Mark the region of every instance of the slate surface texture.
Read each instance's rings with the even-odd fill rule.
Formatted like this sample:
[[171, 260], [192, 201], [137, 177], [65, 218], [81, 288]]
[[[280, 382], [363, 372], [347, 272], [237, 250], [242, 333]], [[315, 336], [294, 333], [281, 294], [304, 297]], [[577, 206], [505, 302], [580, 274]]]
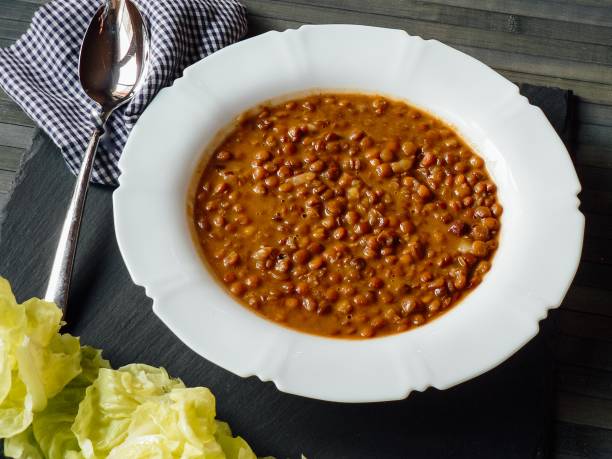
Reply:
[[[69, 331], [81, 337], [83, 343], [102, 348], [115, 367], [132, 362], [142, 362], [166, 367], [172, 375], [180, 377], [189, 385], [205, 385], [217, 396], [218, 418], [229, 421], [236, 433], [245, 437], [259, 455], [270, 454], [280, 458], [299, 458], [302, 452], [310, 459], [371, 458], [542, 458], [549, 457], [555, 386], [554, 361], [549, 344], [550, 320], [544, 321], [541, 333], [504, 364], [477, 378], [446, 391], [429, 389], [423, 393], [413, 393], [405, 401], [370, 404], [341, 404], [317, 401], [281, 393], [270, 383], [263, 383], [254, 377], [243, 380], [198, 356], [177, 339], [153, 314], [150, 300], [141, 288], [133, 284], [125, 267], [115, 239], [110, 188], [93, 187], [89, 194], [82, 228], [68, 315]], [[11, 280], [18, 299], [40, 296], [44, 291], [61, 224], [74, 181], [52, 142], [39, 131], [35, 137], [28, 160], [22, 165], [17, 185], [7, 206], [0, 241], [0, 274]], [[522, 85], [522, 93], [542, 108], [557, 131], [567, 139], [571, 96], [568, 91]], [[241, 339], [231, 330], [227, 330], [227, 339]]]

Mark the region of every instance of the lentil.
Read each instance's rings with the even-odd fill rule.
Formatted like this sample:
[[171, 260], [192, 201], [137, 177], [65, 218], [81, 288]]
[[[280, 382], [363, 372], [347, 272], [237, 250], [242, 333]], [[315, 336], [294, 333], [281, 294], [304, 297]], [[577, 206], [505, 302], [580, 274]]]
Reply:
[[194, 234], [210, 267], [235, 298], [259, 314], [290, 327], [315, 334], [355, 339], [402, 332], [429, 322], [449, 308], [480, 283], [489, 270], [496, 249], [503, 209], [496, 197], [497, 188], [488, 175], [484, 161], [445, 123], [403, 103], [378, 96], [325, 94], [310, 96], [244, 113], [239, 124], [215, 151], [199, 179], [193, 203]]

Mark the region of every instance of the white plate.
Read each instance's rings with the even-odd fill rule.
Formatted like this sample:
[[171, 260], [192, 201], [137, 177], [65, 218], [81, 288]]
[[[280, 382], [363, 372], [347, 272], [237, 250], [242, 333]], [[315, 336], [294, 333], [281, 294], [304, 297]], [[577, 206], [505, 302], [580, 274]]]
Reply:
[[[580, 185], [566, 149], [539, 108], [530, 105], [514, 85], [477, 60], [436, 41], [409, 36], [403, 31], [360, 26], [330, 25], [267, 33], [223, 49], [188, 68], [182, 78], [158, 95], [134, 127], [120, 162], [120, 186], [114, 195], [115, 226], [119, 245], [131, 276], [154, 301], [153, 310], [180, 339], [205, 358], [241, 376], [256, 375], [263, 380], [272, 380], [281, 391], [319, 399], [347, 402], [366, 402], [401, 399], [414, 390], [423, 390], [429, 386], [444, 389], [478, 375], [504, 361], [538, 332], [538, 321], [561, 302], [576, 272], [581, 252], [584, 218], [578, 210]], [[186, 213], [189, 183], [203, 151], [217, 132], [240, 113], [264, 100], [314, 88], [384, 93], [418, 106], [453, 124], [483, 158], [498, 187], [499, 198], [504, 207], [500, 244], [491, 269], [479, 287], [443, 316], [410, 332], [368, 340], [345, 340], [313, 336], [282, 327], [259, 317], [230, 298], [213, 279], [196, 253]]]

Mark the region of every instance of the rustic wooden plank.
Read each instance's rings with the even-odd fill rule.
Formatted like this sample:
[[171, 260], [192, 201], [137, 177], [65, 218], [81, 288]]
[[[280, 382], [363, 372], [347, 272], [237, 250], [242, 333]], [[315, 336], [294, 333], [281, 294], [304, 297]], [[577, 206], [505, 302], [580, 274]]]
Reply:
[[575, 167], [583, 189], [603, 191], [612, 191], [612, 169], [605, 167], [588, 166], [586, 165], [579, 164]]
[[612, 0], [540, 0], [542, 1], [551, 3], [553, 5], [559, 3], [592, 6], [612, 6]]
[[440, 23], [496, 32], [508, 33], [588, 43], [607, 45], [612, 41], [612, 28], [551, 20], [547, 18], [541, 18], [503, 13], [414, 0], [388, 0], [384, 2], [374, 2], [370, 0], [312, 0], [308, 2], [304, 0], [295, 1], [289, 0], [290, 3], [311, 4], [357, 12], [368, 15], [375, 14], [390, 15], [427, 22]]
[[606, 215], [585, 213], [585, 238], [589, 238], [604, 239], [608, 240], [612, 239], [612, 215]]
[[612, 168], [612, 147], [608, 142], [608, 145], [599, 145], [579, 144], [573, 149], [574, 157], [576, 164], [590, 166]]
[[577, 5], [573, 3], [543, 2], [537, 2], [522, 0], [482, 0], [475, 2], [472, 0], [427, 0], [432, 3], [460, 6], [489, 11], [494, 11], [522, 16], [527, 16], [552, 19], [565, 22], [573, 22], [605, 26], [609, 26], [612, 22], [612, 10], [601, 6], [593, 6]]
[[611, 126], [612, 124], [612, 105], [606, 104], [595, 104], [583, 101], [579, 101], [576, 107], [576, 117], [579, 122], [584, 123]]
[[518, 54], [511, 51], [501, 51], [457, 44], [449, 41], [452, 46], [482, 61], [497, 70], [509, 71], [534, 74], [574, 80], [608, 84], [612, 84], [612, 73], [608, 67], [600, 65], [578, 62], [570, 62], [566, 59], [561, 59], [523, 54]]
[[[584, 101], [603, 104], [612, 104], [612, 85], [566, 78], [562, 78], [558, 75], [540, 75], [528, 72], [524, 72], [509, 70], [501, 68], [495, 68], [502, 74], [515, 83], [526, 83], [570, 89], [579, 97]], [[281, 19], [264, 16], [255, 16], [249, 12], [249, 36], [253, 36], [269, 30], [277, 30], [281, 31], [290, 28], [298, 28], [303, 23], [290, 19]]]
[[[588, 82], [574, 81], [566, 77], [561, 79], [556, 78], [554, 74], [548, 75], [535, 75], [528, 72], [517, 72], [511, 70], [504, 73], [511, 74], [515, 77], [520, 76], [524, 73], [526, 77], [531, 79], [531, 81], [524, 79], [515, 79], [514, 81], [536, 82], [534, 80], [553, 82], [548, 85], [562, 86], [554, 83], [560, 81], [576, 91], [579, 96], [583, 97], [587, 100], [602, 102], [608, 101], [612, 104], [611, 87], [603, 84]], [[593, 415], [588, 413], [590, 412], [588, 403], [591, 399], [587, 397], [577, 398], [575, 395], [571, 394], [563, 399], [564, 405], [560, 407], [566, 410], [570, 409], [569, 418], [564, 418], [562, 413], [561, 419], [575, 420], [576, 418], [591, 424], [601, 424], [601, 413], [596, 413], [595, 420], [592, 419]], [[601, 365], [607, 363], [612, 369], [612, 345], [605, 341], [603, 345], [601, 340], [587, 340], [577, 337], [571, 337], [571, 339], [579, 341], [583, 343], [588, 341], [597, 343], [597, 353], [588, 353], [590, 348], [585, 345], [581, 347], [569, 345], [566, 347], [572, 347], [577, 354], [584, 362], [588, 364], [590, 359], [598, 358], [595, 363]], [[606, 153], [608, 150], [599, 148], [597, 145], [586, 145], [585, 148], [579, 147], [577, 150], [577, 163], [588, 166], [599, 165], [605, 165], [609, 166], [611, 162], [610, 156]], [[607, 112], [599, 107], [587, 107], [586, 111], [580, 112], [579, 119], [588, 124], [608, 126], [610, 125], [606, 120]], [[577, 447], [573, 449], [567, 447], [555, 457], [608, 457], [610, 456], [599, 455], [605, 446], [598, 444], [595, 446], [588, 442], [587, 454], [583, 454], [585, 451]], [[599, 294], [604, 295], [605, 291], [587, 287], [574, 287], [568, 297], [574, 289], [584, 289], [595, 291], [590, 293], [583, 291], [581, 297], [583, 299], [587, 297], [594, 301], [586, 306], [581, 302], [577, 308], [583, 307], [587, 308], [582, 312], [600, 312], [604, 310], [605, 306], [603, 300], [599, 303], [596, 301]], [[274, 28], [283, 29], [287, 27], [294, 27], [300, 24], [295, 21], [288, 20], [282, 20], [256, 17], [256, 23], [255, 30], [263, 30], [267, 24]], [[605, 230], [609, 227], [603, 227], [597, 222], [602, 219], [608, 225], [608, 216], [594, 214], [591, 220], [587, 214], [587, 234], [589, 234], [589, 229], [596, 234], [605, 233], [603, 234], [611, 234]], [[609, 146], [611, 144], [596, 139], [605, 139], [604, 135], [607, 131], [597, 128], [593, 128], [587, 127], [583, 134], [587, 134], [586, 139], [589, 141], [594, 139], [605, 145]], [[593, 174], [588, 176], [588, 183], [593, 182], [596, 190], [608, 190], [603, 180], [605, 176], [596, 171]], [[566, 374], [564, 392], [577, 392], [571, 389], [579, 386], [581, 374], [568, 376]], [[574, 435], [574, 437], [563, 430], [563, 436], [571, 438], [564, 442], [575, 441], [575, 445], [582, 446], [583, 438], [591, 439], [592, 433], [586, 434], [582, 437]], [[601, 380], [597, 380], [588, 385], [589, 389], [595, 391], [601, 388], [602, 394], [605, 395]], [[538, 18], [518, 18], [518, 23], [524, 27], [528, 23]], [[476, 27], [477, 21], [483, 21], [491, 16], [484, 15], [472, 20], [475, 22], [469, 27]], [[493, 22], [487, 30], [496, 31], [495, 27], [504, 27], [501, 23]], [[610, 431], [604, 430], [605, 435], [598, 437], [603, 442], [602, 438], [609, 440], [611, 435]], [[2, 196], [8, 196], [4, 193], [0, 193], [0, 208], [2, 208]], [[3, 142], [4, 136], [0, 130], [0, 142]], [[27, 3], [35, 4], [41, 2], [29, 0]], [[574, 404], [578, 403], [578, 411], [574, 411]], [[598, 204], [594, 207], [601, 210], [602, 206]], [[482, 22], [482, 28], [486, 29], [486, 24]], [[548, 18], [543, 18], [541, 22], [546, 22]], [[511, 21], [513, 12], [508, 15]], [[589, 226], [589, 221], [596, 222]], [[572, 22], [567, 25], [576, 26]], [[592, 259], [591, 255], [587, 255], [587, 258]], [[572, 305], [571, 297], [568, 304]], [[0, 2], [0, 11], [2, 11], [2, 5]], [[472, 1], [470, 7], [473, 7], [474, 3]], [[580, 355], [580, 350], [585, 351]], [[567, 422], [562, 424], [567, 427]], [[591, 108], [595, 110], [589, 111], [587, 110]], [[584, 353], [589, 354], [586, 358]], [[588, 197], [595, 197], [592, 194]], [[9, 0], [0, 0], [1, 1], [11, 1]], [[507, 26], [511, 27], [512, 23]], [[296, 15], [292, 17], [300, 17]], [[545, 31], [541, 33], [549, 33]], [[0, 151], [0, 159], [2, 155]], [[587, 399], [586, 403], [583, 399]], [[581, 311], [581, 309], [575, 309]]]
[[612, 215], [612, 193], [604, 191], [592, 190], [584, 189], [579, 196], [581, 203], [581, 210], [586, 213], [603, 214]]
[[558, 389], [566, 393], [570, 393], [608, 400], [612, 400], [612, 372], [608, 371], [588, 368], [582, 366], [568, 365], [559, 365], [557, 375]]
[[[556, 418], [558, 422], [577, 423], [583, 429], [600, 429], [604, 428], [603, 437], [595, 441], [583, 435], [579, 436], [581, 447], [579, 451], [584, 453], [577, 456], [590, 458], [599, 457], [606, 457], [610, 451], [605, 445], [612, 437], [612, 431], [608, 430], [611, 419], [612, 413], [607, 410], [612, 402], [609, 397], [612, 392], [612, 372], [591, 369], [579, 366], [560, 365], [557, 374], [558, 385]], [[565, 453], [574, 455], [579, 453], [574, 449], [567, 451], [567, 442], [575, 444], [572, 440], [572, 435], [565, 434], [560, 438], [555, 439], [555, 458], [560, 457], [558, 449], [563, 449]]]
[[22, 126], [0, 122], [0, 145], [17, 148], [28, 148], [31, 143], [34, 131], [34, 127]]
[[22, 158], [26, 151], [25, 149], [2, 146], [0, 146], [0, 169], [11, 171], [16, 171], [20, 163]]
[[[544, 57], [532, 56], [470, 46], [458, 45], [450, 40], [442, 39], [461, 51], [471, 55], [489, 65], [515, 82], [525, 82], [535, 84], [545, 84], [573, 90], [580, 96], [592, 101], [602, 103], [612, 103], [612, 70], [605, 66], [577, 62], [573, 62], [569, 66], [567, 60], [555, 59]], [[299, 27], [303, 23], [291, 20], [251, 15], [251, 33], [255, 34], [267, 30], [282, 30]], [[348, 23], [355, 21], [341, 16], [330, 18], [330, 22]], [[388, 24], [384, 22], [374, 25], [398, 27], [398, 25]]]
[[600, 289], [589, 287], [585, 287], [577, 285], [573, 285], [569, 290], [561, 306], [561, 309], [579, 312], [588, 313], [612, 317], [612, 302], [610, 301], [611, 295], [609, 290]]
[[591, 338], [586, 338], [564, 334], [560, 332], [556, 335], [555, 350], [555, 354], [556, 360], [560, 363], [575, 365], [604, 370], [612, 371], [612, 343]]
[[278, 31], [282, 31], [291, 28], [298, 28], [305, 23], [292, 19], [281, 19], [264, 15], [254, 15], [247, 7], [247, 18], [249, 26], [247, 34], [250, 37], [273, 30]]
[[575, 459], [584, 458], [587, 456], [580, 456], [572, 454], [564, 453], [560, 453], [554, 450], [552, 458], [557, 459]]
[[[9, 197], [10, 195], [6, 193], [0, 193], [0, 215], [2, 214], [2, 212], [9, 200]], [[0, 216], [0, 218], [1, 221], [1, 217]]]
[[4, 48], [8, 47], [14, 43], [14, 40], [10, 39], [0, 38], [0, 48]]
[[[323, 15], [329, 23], [361, 23], [366, 18], [369, 25], [403, 29], [413, 35], [418, 35], [424, 38], [435, 38], [477, 57], [492, 66], [510, 70], [549, 75], [606, 83], [612, 83], [612, 72], [609, 66], [612, 62], [612, 48], [603, 45], [587, 44], [544, 38], [534, 39], [527, 36], [510, 33], [494, 32], [438, 23], [417, 21], [392, 15], [365, 15], [359, 12], [328, 7], [323, 8], [306, 4], [291, 3], [284, 1], [270, 2], [266, 0], [248, 0], [244, 2], [253, 15], [283, 19], [300, 18], [300, 22], [309, 23], [319, 23]], [[568, 60], [572, 61], [572, 66], [567, 65]]]
[[15, 175], [16, 175], [14, 171], [9, 171], [0, 169], [0, 193], [7, 193], [11, 190]]
[[562, 89], [572, 90], [576, 95], [585, 101], [603, 104], [612, 104], [612, 86], [607, 84], [595, 83], [588, 81], [584, 81], [573, 79], [562, 78], [557, 75], [538, 75], [530, 73], [512, 71], [496, 68], [496, 70], [510, 80], [516, 83], [526, 83], [554, 87], [558, 87]]
[[612, 429], [612, 400], [608, 400], [578, 395], [561, 391], [558, 393], [557, 416], [558, 421], [571, 423], [607, 429]]
[[28, 23], [23, 21], [18, 21], [9, 19], [5, 19], [0, 16], [0, 38], [6, 39], [14, 41], [22, 35], [28, 27]]
[[0, 101], [12, 101], [12, 100], [4, 91], [0, 86]]
[[[606, 290], [612, 290], [612, 284], [610, 281], [612, 278], [612, 266], [610, 265], [596, 263], [585, 261], [581, 261], [573, 284], [588, 287], [598, 288]], [[609, 333], [611, 338], [612, 338], [612, 334]]]
[[12, 101], [0, 100], [0, 122], [11, 124], [15, 124], [23, 126], [28, 126], [35, 127], [35, 123], [21, 110], [17, 104]]
[[563, 422], [556, 422], [554, 428], [555, 432], [554, 439], [554, 459], [569, 458], [609, 459], [612, 455], [612, 431], [606, 429], [584, 426]]
[[612, 317], [598, 314], [585, 313], [563, 309], [553, 311], [552, 315], [556, 318], [559, 331], [567, 335], [591, 339], [596, 339], [601, 341], [612, 342]]
[[34, 13], [38, 8], [40, 6], [25, 2], [13, 0], [0, 0], [0, 18], [7, 19], [11, 19], [17, 21], [24, 21], [29, 23]]
[[578, 126], [576, 134], [576, 140], [580, 143], [593, 145], [610, 146], [612, 137], [612, 126], [583, 123]]
[[[584, 261], [603, 264], [612, 264], [612, 244], [609, 238], [602, 239], [590, 237], [585, 237], [581, 259]], [[610, 299], [610, 303], [612, 303], [612, 295], [609, 295]]]

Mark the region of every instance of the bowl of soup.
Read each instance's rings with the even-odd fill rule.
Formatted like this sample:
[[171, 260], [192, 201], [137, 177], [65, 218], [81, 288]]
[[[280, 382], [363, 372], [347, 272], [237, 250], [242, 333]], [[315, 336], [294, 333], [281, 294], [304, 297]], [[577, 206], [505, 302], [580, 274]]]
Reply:
[[153, 298], [153, 310], [180, 339], [205, 358], [237, 374], [273, 381], [280, 390], [317, 399], [347, 402], [393, 401], [430, 386], [443, 389], [478, 375], [504, 361], [537, 333], [540, 319], [560, 304], [576, 271], [581, 251], [584, 219], [578, 210], [580, 185], [566, 149], [542, 113], [518, 93], [518, 88], [482, 63], [439, 42], [410, 36], [402, 31], [360, 26], [304, 26], [297, 30], [267, 33], [225, 48], [188, 68], [184, 76], [159, 94], [134, 127], [122, 156], [120, 186], [114, 195], [115, 226], [120, 249], [133, 280]]

